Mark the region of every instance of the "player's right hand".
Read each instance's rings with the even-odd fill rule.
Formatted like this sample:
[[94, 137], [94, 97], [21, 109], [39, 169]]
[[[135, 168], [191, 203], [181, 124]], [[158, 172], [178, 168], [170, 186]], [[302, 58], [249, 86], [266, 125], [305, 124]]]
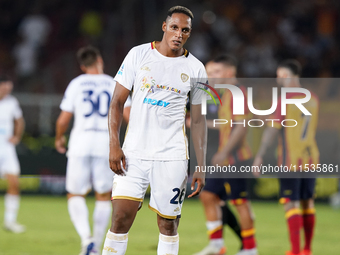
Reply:
[[125, 176], [125, 172], [124, 171], [126, 168], [126, 159], [124, 154], [120, 146], [116, 146], [114, 147], [110, 147], [109, 160], [111, 170], [112, 170], [115, 174]]
[[191, 190], [194, 190], [195, 186], [195, 183], [197, 183], [197, 187], [195, 191], [192, 191], [194, 192], [187, 197], [189, 198], [194, 197], [198, 195], [202, 190], [205, 184], [205, 173], [203, 172], [197, 172], [195, 171], [193, 175], [193, 177], [191, 185]]
[[62, 135], [60, 139], [55, 139], [55, 147], [58, 152], [62, 154], [65, 154], [66, 152], [65, 143], [66, 145], [66, 138], [63, 136]]

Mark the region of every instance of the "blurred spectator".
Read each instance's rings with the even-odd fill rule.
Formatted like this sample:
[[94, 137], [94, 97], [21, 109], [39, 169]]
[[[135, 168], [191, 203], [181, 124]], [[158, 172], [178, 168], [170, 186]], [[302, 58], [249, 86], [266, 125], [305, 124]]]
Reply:
[[30, 14], [23, 18], [19, 26], [18, 31], [19, 39], [18, 43], [14, 46], [13, 55], [16, 62], [16, 72], [20, 79], [25, 79], [35, 74], [36, 70], [38, 66], [38, 58], [43, 46], [46, 44], [48, 36], [51, 31], [51, 26], [49, 20], [43, 15], [38, 7], [33, 7]]
[[31, 76], [35, 73], [37, 66], [37, 52], [36, 47], [32, 46], [29, 42], [22, 39], [20, 39], [20, 41], [14, 46], [13, 53], [14, 58], [16, 63], [16, 67], [15, 69], [16, 73], [19, 77], [19, 78], [23, 79], [27, 78]]
[[23, 39], [26, 43], [28, 43], [34, 47], [38, 48], [42, 46], [44, 46], [51, 31], [51, 25], [48, 19], [43, 15], [38, 7], [36, 7], [32, 9], [31, 13], [24, 17], [22, 21], [19, 26], [19, 34]]
[[[70, 78], [77, 75], [79, 71], [74, 56], [75, 49], [88, 44], [96, 45], [103, 51], [108, 74], [115, 74], [123, 57], [131, 46], [157, 39], [161, 33], [161, 28], [154, 25], [155, 20], [163, 20], [167, 9], [177, 1], [117, 0], [75, 0], [71, 1], [63, 0], [15, 0], [1, 0], [0, 5], [0, 69], [16, 73], [20, 77], [36, 76], [41, 81], [39, 91], [63, 91]], [[192, 38], [185, 47], [203, 62], [221, 53], [232, 53], [240, 60], [239, 77], [274, 77], [277, 62], [289, 58], [299, 59], [303, 68], [303, 77], [340, 76], [340, 66], [338, 46], [340, 42], [339, 1], [329, 0], [308, 1], [302, 0], [287, 1], [271, 0], [230, 0], [226, 1], [218, 0], [211, 1], [205, 0], [194, 1], [184, 0], [180, 3], [192, 9], [195, 15]], [[335, 86], [330, 86], [330, 95], [335, 96], [339, 91]], [[10, 51], [17, 66], [12, 66], [13, 60], [7, 58]], [[33, 1], [37, 7], [28, 12]], [[50, 89], [44, 88], [47, 79], [49, 83]], [[19, 36], [20, 40], [14, 41]]]

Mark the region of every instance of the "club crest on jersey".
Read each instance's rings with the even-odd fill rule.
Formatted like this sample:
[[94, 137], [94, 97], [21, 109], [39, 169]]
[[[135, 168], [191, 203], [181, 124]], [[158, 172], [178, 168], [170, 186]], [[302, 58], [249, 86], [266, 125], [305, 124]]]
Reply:
[[188, 81], [189, 77], [187, 74], [183, 73], [182, 72], [181, 77], [182, 82], [184, 82]]

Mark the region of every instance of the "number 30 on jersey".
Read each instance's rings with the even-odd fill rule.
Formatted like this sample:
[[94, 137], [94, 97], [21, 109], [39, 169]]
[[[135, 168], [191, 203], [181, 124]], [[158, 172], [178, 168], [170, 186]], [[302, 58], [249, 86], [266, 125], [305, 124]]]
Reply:
[[89, 117], [93, 114], [97, 114], [101, 116], [102, 117], [107, 117], [111, 99], [110, 95], [107, 91], [103, 91], [96, 96], [92, 94], [95, 93], [91, 90], [87, 90], [89, 91], [84, 91], [83, 90], [84, 96], [83, 102], [87, 102], [91, 105], [91, 109], [88, 113], [84, 114], [85, 117]]

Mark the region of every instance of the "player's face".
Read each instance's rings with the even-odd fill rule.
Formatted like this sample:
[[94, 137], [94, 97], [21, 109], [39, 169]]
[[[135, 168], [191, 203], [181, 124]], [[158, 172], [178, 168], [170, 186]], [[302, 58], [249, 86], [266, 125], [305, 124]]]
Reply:
[[234, 68], [227, 66], [222, 63], [208, 62], [206, 65], [206, 69], [208, 77], [209, 78], [234, 78], [235, 76], [235, 72]]
[[288, 69], [283, 67], [279, 67], [277, 70], [277, 83], [282, 86], [285, 87], [290, 87], [291, 83], [292, 84], [291, 80], [293, 77], [291, 71]]
[[0, 85], [0, 98], [2, 98], [11, 93], [11, 92], [13, 88], [13, 83], [10, 81], [4, 81], [6, 82], [1, 82]]
[[162, 29], [163, 30], [166, 41], [171, 50], [177, 51], [182, 49], [187, 40], [190, 36], [191, 28], [191, 18], [184, 14], [180, 13], [175, 13], [171, 15], [173, 16], [167, 18], [166, 22], [163, 22]]

